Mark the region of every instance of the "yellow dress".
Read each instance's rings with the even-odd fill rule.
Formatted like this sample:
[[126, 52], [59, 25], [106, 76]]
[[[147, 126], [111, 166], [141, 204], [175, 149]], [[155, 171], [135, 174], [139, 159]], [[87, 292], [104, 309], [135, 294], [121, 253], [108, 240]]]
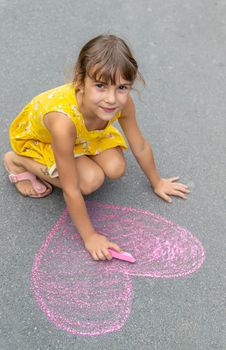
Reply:
[[14, 152], [20, 155], [33, 158], [36, 161], [47, 166], [50, 176], [54, 177], [58, 176], [53, 152], [51, 144], [51, 136], [43, 121], [44, 117], [46, 113], [56, 111], [61, 112], [68, 116], [75, 125], [77, 136], [74, 147], [74, 157], [78, 157], [84, 155], [97, 155], [105, 150], [119, 146], [125, 149], [127, 148], [126, 142], [118, 130], [111, 124], [120, 117], [121, 113], [120, 111], [113, 119], [109, 121], [105, 129], [101, 130], [95, 130], [89, 131], [86, 127], [83, 116], [78, 108], [75, 92], [75, 87], [72, 82], [44, 92], [37, 96], [29, 103], [25, 107], [12, 123], [9, 130], [11, 146]]

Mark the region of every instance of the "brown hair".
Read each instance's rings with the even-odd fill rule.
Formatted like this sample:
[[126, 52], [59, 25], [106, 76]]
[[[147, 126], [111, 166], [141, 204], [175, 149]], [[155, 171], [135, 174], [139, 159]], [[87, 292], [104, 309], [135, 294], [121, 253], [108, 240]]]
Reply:
[[99, 35], [88, 42], [84, 45], [79, 54], [74, 70], [75, 73], [73, 82], [79, 84], [84, 82], [86, 75], [95, 80], [100, 80], [107, 83], [116, 84], [116, 77], [119, 72], [122, 78], [133, 83], [138, 77], [144, 84], [144, 80], [139, 71], [137, 62], [134, 58], [130, 49], [124, 40], [114, 35]]

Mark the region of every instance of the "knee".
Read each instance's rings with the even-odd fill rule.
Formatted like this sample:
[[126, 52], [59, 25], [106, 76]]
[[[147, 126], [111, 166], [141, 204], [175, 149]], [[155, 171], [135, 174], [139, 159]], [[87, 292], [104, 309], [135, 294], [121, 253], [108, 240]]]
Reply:
[[3, 162], [6, 163], [9, 161], [12, 161], [13, 153], [15, 152], [11, 151], [8, 151], [8, 152], [4, 154], [3, 158]]
[[114, 159], [106, 164], [104, 170], [105, 175], [109, 177], [111, 179], [117, 179], [121, 177], [125, 174], [127, 168], [126, 161], [123, 159]]
[[7, 168], [8, 165], [13, 164], [11, 163], [17, 164], [17, 158], [18, 156], [12, 151], [8, 151], [8, 152], [4, 154], [3, 159], [3, 163], [6, 168]]
[[86, 195], [90, 194], [95, 191], [102, 186], [103, 183], [105, 178], [104, 173], [101, 168], [99, 168], [94, 171], [89, 170], [86, 174], [86, 176], [81, 179], [80, 180], [80, 188], [82, 193]]

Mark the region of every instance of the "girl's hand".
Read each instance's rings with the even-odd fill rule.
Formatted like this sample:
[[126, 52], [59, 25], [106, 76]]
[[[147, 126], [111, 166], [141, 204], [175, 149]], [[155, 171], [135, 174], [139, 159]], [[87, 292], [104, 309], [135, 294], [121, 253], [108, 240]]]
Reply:
[[85, 245], [85, 247], [87, 250], [91, 255], [94, 260], [111, 260], [112, 258], [111, 254], [109, 253], [108, 248], [111, 248], [118, 252], [122, 251], [117, 244], [111, 242], [104, 236], [96, 232], [95, 233], [91, 235], [84, 241]]
[[179, 178], [180, 177], [172, 177], [174, 178], [164, 179], [160, 179], [159, 181], [154, 188], [154, 192], [160, 197], [171, 204], [172, 200], [170, 196], [176, 196], [180, 197], [184, 199], [187, 199], [187, 194], [190, 192], [187, 185], [186, 185], [176, 182]]

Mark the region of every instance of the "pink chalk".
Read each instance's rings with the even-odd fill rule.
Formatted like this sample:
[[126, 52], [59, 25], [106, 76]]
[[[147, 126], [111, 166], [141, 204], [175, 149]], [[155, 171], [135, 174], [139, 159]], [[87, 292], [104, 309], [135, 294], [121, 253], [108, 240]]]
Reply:
[[132, 263], [134, 263], [136, 260], [135, 259], [130, 253], [126, 252], [120, 252], [122, 253], [116, 252], [116, 251], [112, 249], [108, 249], [108, 250], [112, 256], [114, 258], [125, 261]]

